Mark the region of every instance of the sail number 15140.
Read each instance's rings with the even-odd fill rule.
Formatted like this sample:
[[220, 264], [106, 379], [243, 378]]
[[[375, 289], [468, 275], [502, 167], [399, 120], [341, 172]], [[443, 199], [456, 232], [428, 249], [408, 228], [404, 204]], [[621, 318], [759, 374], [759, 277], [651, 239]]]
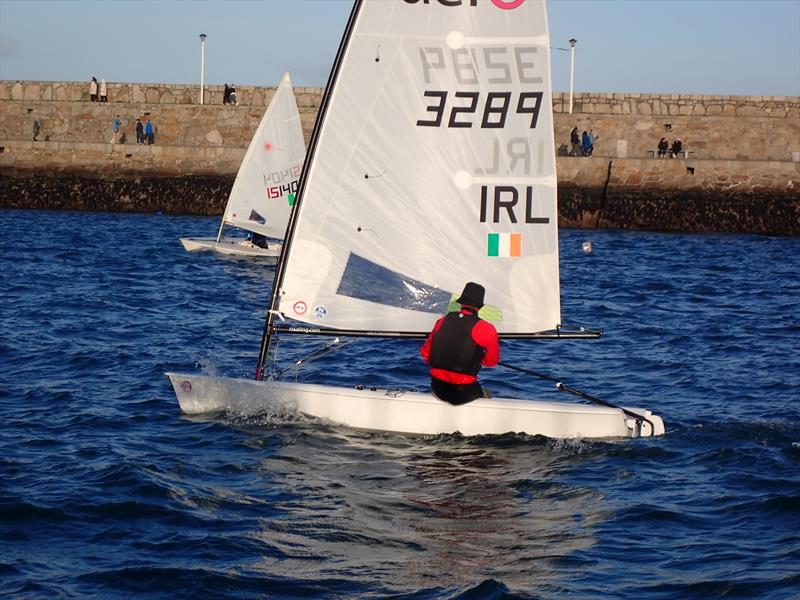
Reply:
[[416, 125], [422, 127], [438, 127], [443, 126], [457, 128], [470, 128], [474, 125], [486, 129], [504, 128], [509, 111], [522, 115], [530, 115], [530, 129], [536, 128], [544, 92], [520, 92], [514, 103], [512, 92], [488, 92], [482, 102], [480, 92], [455, 92], [450, 99], [447, 91], [425, 91], [424, 96], [435, 100], [426, 107], [426, 112], [430, 113], [430, 118], [417, 120]]

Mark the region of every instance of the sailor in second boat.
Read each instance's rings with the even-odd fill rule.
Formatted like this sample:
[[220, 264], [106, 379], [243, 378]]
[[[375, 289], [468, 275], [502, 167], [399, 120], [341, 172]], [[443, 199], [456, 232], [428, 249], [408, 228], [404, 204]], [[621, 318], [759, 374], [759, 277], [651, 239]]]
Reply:
[[499, 338], [494, 326], [478, 317], [478, 313], [484, 303], [485, 289], [475, 282], [467, 282], [461, 295], [456, 301], [462, 306], [460, 312], [452, 312], [439, 319], [423, 345], [420, 352], [426, 363], [430, 365], [431, 383], [431, 390], [436, 397], [454, 405], [464, 404], [481, 397], [491, 397], [487, 390], [483, 389], [476, 378], [481, 366], [493, 367], [499, 362]]

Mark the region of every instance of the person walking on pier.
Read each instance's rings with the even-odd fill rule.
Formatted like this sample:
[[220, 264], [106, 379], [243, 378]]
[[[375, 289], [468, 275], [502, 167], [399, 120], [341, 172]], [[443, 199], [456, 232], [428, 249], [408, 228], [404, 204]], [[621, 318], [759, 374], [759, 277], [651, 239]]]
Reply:
[[98, 90], [99, 102], [107, 102], [107, 85], [105, 79], [101, 79]]
[[122, 122], [118, 114], [112, 121], [112, 127], [113, 135], [110, 143], [115, 144], [118, 140]]
[[94, 102], [97, 101], [98, 95], [98, 83], [95, 77], [92, 77], [90, 84], [90, 101]]
[[594, 146], [596, 141], [599, 137], [592, 131], [594, 130], [590, 128], [589, 133], [588, 131], [589, 145], [589, 149], [588, 156], [592, 156], [594, 150]]
[[147, 141], [147, 145], [154, 145], [154, 132], [152, 124], [148, 116], [146, 120], [145, 129], [145, 134]]

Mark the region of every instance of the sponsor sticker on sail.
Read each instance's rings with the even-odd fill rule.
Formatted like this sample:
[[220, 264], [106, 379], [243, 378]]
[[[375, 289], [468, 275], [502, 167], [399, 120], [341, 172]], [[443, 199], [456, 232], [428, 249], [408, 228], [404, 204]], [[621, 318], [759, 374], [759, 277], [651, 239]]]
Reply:
[[491, 257], [520, 257], [522, 245], [522, 233], [489, 233], [487, 243], [487, 255]]

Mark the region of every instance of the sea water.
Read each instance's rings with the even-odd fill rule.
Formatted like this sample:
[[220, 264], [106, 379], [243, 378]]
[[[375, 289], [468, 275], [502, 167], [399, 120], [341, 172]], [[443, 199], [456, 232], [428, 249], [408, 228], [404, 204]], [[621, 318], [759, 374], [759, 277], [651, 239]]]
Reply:
[[[503, 361], [561, 378], [566, 384], [616, 404], [649, 407], [666, 421], [667, 435], [654, 439], [597, 441], [548, 439], [514, 434], [468, 438], [455, 435], [413, 437], [364, 432], [290, 415], [182, 417], [164, 372], [175, 370], [252, 377], [275, 268], [254, 260], [183, 251], [178, 237], [214, 235], [217, 219], [2, 210], [0, 248], [0, 595], [9, 598], [631, 598], [798, 598], [800, 587], [800, 239], [743, 235], [706, 235], [564, 230], [560, 237], [563, 322], [604, 330], [600, 340], [503, 342]], [[416, 341], [360, 340], [288, 376], [319, 382], [424, 388], [426, 377]], [[498, 367], [481, 375], [494, 394], [577, 401], [542, 381]], [[284, 366], [327, 340], [300, 342], [289, 337], [277, 347]]]

